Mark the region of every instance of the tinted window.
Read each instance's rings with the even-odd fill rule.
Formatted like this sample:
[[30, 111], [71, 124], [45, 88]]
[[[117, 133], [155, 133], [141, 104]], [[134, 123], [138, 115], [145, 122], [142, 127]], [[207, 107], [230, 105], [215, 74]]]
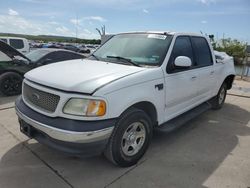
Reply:
[[75, 51], [79, 50], [78, 49], [78, 48], [72, 45], [66, 45], [64, 48], [68, 50]]
[[0, 40], [6, 43], [7, 43], [7, 39], [0, 38]]
[[57, 52], [52, 52], [48, 53], [46, 56], [45, 55], [43, 59], [46, 60], [46, 63], [53, 63], [59, 61], [60, 61], [59, 58], [59, 56]]
[[68, 57], [70, 57], [66, 59], [80, 59], [84, 58], [82, 55], [74, 53], [69, 53], [68, 51]]
[[208, 45], [207, 40], [201, 37], [192, 37], [192, 41], [194, 49], [195, 55], [195, 66], [201, 67], [211, 65], [213, 64], [213, 62], [209, 46]]
[[[184, 37], [177, 37], [177, 38], [174, 45], [170, 59], [168, 63], [168, 68], [167, 68], [169, 72], [172, 72], [181, 71], [181, 69], [176, 67], [175, 67], [174, 63], [175, 59], [179, 56], [186, 56], [190, 58], [193, 63], [193, 52], [191, 42], [189, 37], [182, 36]], [[186, 68], [185, 69], [186, 71]]]
[[10, 46], [11, 46], [16, 49], [20, 49], [24, 48], [24, 45], [23, 40], [19, 39], [12, 39], [8, 40], [10, 41]]
[[58, 58], [57, 53], [55, 52], [48, 52], [47, 54], [42, 57], [42, 58], [37, 61], [37, 63], [40, 63], [44, 65], [52, 63], [59, 61]]
[[56, 55], [58, 58], [57, 57], [58, 61], [63, 61], [73, 59], [75, 58], [72, 58], [72, 55], [73, 53], [61, 51], [58, 51], [57, 53], [56, 51]]
[[65, 51], [58, 51], [51, 53], [46, 56], [46, 58], [51, 59], [50, 63], [55, 62], [63, 61], [67, 60], [78, 59], [84, 58], [83, 57], [77, 54]]
[[30, 53], [26, 54], [26, 55], [30, 60], [34, 62], [42, 58], [46, 55], [50, 53], [50, 51], [45, 49], [46, 50], [42, 49], [38, 49], [38, 50], [31, 51]]

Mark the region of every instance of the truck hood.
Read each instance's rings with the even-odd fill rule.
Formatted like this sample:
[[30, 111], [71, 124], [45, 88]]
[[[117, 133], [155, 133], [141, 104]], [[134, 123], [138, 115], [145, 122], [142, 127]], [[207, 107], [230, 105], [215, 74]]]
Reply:
[[40, 67], [32, 70], [25, 74], [25, 78], [29, 80], [40, 84], [46, 86], [66, 91], [83, 93], [90, 94], [94, 92], [99, 88], [107, 84], [119, 79], [127, 76], [144, 70], [145, 68], [126, 65], [110, 63], [106, 62], [90, 60], [83, 59], [81, 60], [73, 60], [56, 63]]

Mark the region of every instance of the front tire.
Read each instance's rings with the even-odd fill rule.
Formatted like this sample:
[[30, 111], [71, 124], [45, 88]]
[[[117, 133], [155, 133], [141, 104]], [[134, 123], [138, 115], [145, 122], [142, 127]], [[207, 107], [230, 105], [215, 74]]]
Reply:
[[218, 94], [213, 98], [211, 103], [212, 105], [212, 109], [217, 110], [217, 109], [221, 109], [225, 101], [227, 92], [227, 84], [225, 83], [223, 83], [219, 90]]
[[104, 153], [108, 160], [117, 165], [122, 167], [126, 167], [131, 166], [135, 164], [139, 161], [146, 151], [150, 143], [152, 136], [152, 123], [150, 119], [147, 114], [143, 110], [132, 108], [123, 114], [122, 114], [117, 123], [109, 141], [109, 143]]
[[5, 72], [7, 73], [3, 73], [0, 77], [0, 92], [7, 96], [11, 96], [16, 95], [21, 93], [22, 86], [22, 82], [23, 78], [18, 74], [14, 72]]

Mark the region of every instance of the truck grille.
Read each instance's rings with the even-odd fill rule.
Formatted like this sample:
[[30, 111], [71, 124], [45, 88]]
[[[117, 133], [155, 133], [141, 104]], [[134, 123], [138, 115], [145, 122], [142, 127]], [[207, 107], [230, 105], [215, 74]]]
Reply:
[[56, 109], [60, 99], [61, 98], [57, 95], [56, 95], [43, 91], [37, 89], [30, 86], [25, 83], [24, 82], [23, 89], [23, 96], [25, 101], [31, 105], [40, 109], [40, 110], [44, 110], [51, 113], [55, 112]]

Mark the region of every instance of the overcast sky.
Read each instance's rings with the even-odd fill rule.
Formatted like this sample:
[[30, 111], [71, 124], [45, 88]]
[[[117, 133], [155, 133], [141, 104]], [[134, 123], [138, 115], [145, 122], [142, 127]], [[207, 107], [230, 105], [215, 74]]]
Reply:
[[66, 1], [56, 0], [0, 0], [0, 32], [18, 33], [27, 34], [46, 34], [53, 35], [76, 36], [76, 26], [78, 29], [78, 37], [83, 38], [99, 38], [98, 34], [95, 29], [105, 25], [107, 33], [115, 33], [129, 31], [156, 30], [171, 31], [204, 32], [202, 33], [214, 34], [216, 38], [222, 38], [224, 33], [225, 37], [236, 38], [240, 40], [250, 42], [250, 0], [70, 0]]

